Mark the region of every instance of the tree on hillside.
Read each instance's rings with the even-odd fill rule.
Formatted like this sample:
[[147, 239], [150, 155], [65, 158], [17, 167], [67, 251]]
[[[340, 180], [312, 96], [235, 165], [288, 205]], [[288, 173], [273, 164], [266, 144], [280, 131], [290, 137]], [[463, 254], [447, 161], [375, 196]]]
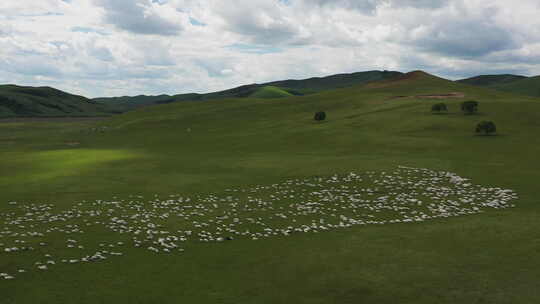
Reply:
[[478, 110], [478, 102], [476, 101], [472, 101], [472, 100], [470, 101], [466, 101], [461, 104], [461, 110], [466, 114], [473, 114], [477, 112]]
[[442, 103], [438, 103], [433, 105], [431, 111], [434, 113], [438, 113], [447, 112], [447, 108], [446, 104]]
[[496, 132], [497, 131], [496, 126], [492, 121], [483, 121], [479, 123], [476, 128], [476, 133], [479, 133], [485, 135], [489, 135]]
[[314, 118], [317, 121], [324, 121], [326, 118], [326, 113], [321, 111], [322, 112], [316, 112]]

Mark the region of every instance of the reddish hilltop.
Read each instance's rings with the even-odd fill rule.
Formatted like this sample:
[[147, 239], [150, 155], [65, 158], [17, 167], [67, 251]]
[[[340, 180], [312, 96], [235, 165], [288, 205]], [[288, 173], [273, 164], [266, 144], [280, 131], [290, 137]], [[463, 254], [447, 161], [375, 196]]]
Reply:
[[438, 77], [420, 70], [415, 70], [417, 71], [412, 71], [394, 78], [379, 81], [367, 84], [365, 87], [368, 88], [381, 88], [400, 85], [407, 84], [413, 81], [435, 80], [451, 82], [451, 81]]

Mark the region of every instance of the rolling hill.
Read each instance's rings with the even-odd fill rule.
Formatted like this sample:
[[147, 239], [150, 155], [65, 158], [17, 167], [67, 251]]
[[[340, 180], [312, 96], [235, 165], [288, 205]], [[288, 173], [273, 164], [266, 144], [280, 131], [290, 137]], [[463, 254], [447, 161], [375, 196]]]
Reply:
[[540, 97], [540, 76], [534, 76], [536, 77], [531, 77], [507, 83], [492, 86], [493, 89], [522, 95]]
[[376, 81], [397, 77], [404, 74], [400, 72], [390, 71], [369, 71], [346, 74], [340, 74], [323, 77], [317, 77], [300, 80], [286, 80], [270, 82], [266, 83], [245, 85], [234, 88], [221, 91], [203, 94], [192, 93], [173, 95], [146, 96], [102, 98], [96, 98], [95, 101], [100, 103], [107, 104], [119, 105], [126, 111], [137, 107], [181, 101], [200, 101], [224, 98], [280, 98], [293, 95], [298, 96], [311, 94], [327, 90], [330, 90], [364, 84]]
[[0, 85], [0, 117], [47, 117], [70, 116], [100, 116], [109, 115], [115, 112], [113, 107], [103, 105], [81, 96], [71, 94], [49, 87], [30, 87], [11, 85]]
[[540, 97], [540, 76], [530, 77], [521, 76], [517, 75], [506, 74], [502, 75], [484, 75], [461, 80], [458, 80], [458, 82], [471, 85], [484, 87], [496, 90], [527, 96]]
[[0, 86], [0, 117], [93, 116], [100, 116], [126, 112], [141, 107], [184, 101], [205, 101], [229, 98], [260, 98], [264, 99], [281, 98], [296, 96], [311, 95], [322, 92], [351, 87], [385, 88], [397, 86], [408, 86], [408, 90], [412, 88], [411, 81], [415, 82], [415, 86], [429, 87], [436, 82], [440, 82], [450, 87], [455, 83], [471, 85], [513, 93], [532, 96], [540, 96], [539, 77], [533, 77], [529, 78], [515, 75], [487, 75], [475, 77], [469, 79], [453, 82], [419, 71], [404, 74], [400, 72], [382, 71], [370, 71], [348, 74], [341, 74], [324, 77], [318, 77], [301, 80], [287, 80], [258, 84], [245, 85], [227, 90], [203, 94], [193, 93], [170, 95], [145, 96], [146, 95], [88, 99], [84, 97], [71, 94], [49, 87], [24, 87], [12, 85], [6, 85]]
[[90, 116], [99, 116], [125, 112], [139, 107], [183, 101], [202, 101], [226, 98], [281, 98], [291, 96], [299, 96], [339, 88], [363, 84], [378, 80], [392, 78], [403, 74], [399, 72], [381, 71], [370, 71], [348, 74], [341, 74], [324, 77], [318, 77], [302, 80], [291, 80], [277, 81], [269, 83], [245, 85], [238, 87], [221, 91], [203, 94], [193, 93], [170, 95], [145, 96], [146, 95], [88, 99], [84, 97], [71, 94], [49, 87], [25, 87], [13, 85], [6, 85], [0, 86], [0, 117]]
[[162, 102], [164, 103], [171, 100], [172, 96], [163, 94], [164, 95], [150, 96], [145, 95], [131, 96], [112, 97], [104, 98], [96, 98], [92, 99], [95, 103], [106, 104], [116, 106], [124, 110], [126, 109], [155, 104]]
[[507, 74], [500, 74], [498, 75], [482, 75], [469, 78], [465, 79], [459, 80], [457, 82], [476, 86], [491, 87], [495, 86], [510, 83], [528, 78], [526, 76]]
[[302, 80], [287, 80], [271, 82], [262, 85], [268, 85], [298, 90], [305, 93], [311, 93], [334, 89], [350, 87], [386, 79], [391, 79], [403, 75], [403, 73], [394, 71], [388, 71], [370, 71], [345, 74], [338, 74], [325, 77], [315, 77]]

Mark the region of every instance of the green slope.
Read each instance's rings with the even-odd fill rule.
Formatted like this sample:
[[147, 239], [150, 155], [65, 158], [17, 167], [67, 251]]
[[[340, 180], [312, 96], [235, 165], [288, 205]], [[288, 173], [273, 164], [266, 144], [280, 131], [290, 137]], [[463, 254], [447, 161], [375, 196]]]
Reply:
[[248, 97], [255, 98], [264, 98], [269, 99], [276, 98], [280, 98], [293, 96], [294, 95], [281, 88], [273, 86], [265, 86], [260, 88]]
[[[193, 197], [213, 192], [217, 199], [206, 207], [212, 209], [230, 194], [227, 189], [278, 183], [311, 177], [329, 177], [337, 173], [393, 170], [399, 165], [455, 172], [481, 185], [514, 189], [520, 197], [513, 209], [493, 210], [480, 214], [408, 224], [369, 225], [312, 234], [300, 233], [255, 241], [239, 238], [231, 242], [215, 243], [194, 242], [187, 244], [185, 253], [160, 255], [133, 247], [127, 233], [126, 246], [106, 249], [125, 253], [104, 262], [76, 264], [58, 263], [46, 271], [32, 270], [16, 279], [0, 283], [2, 303], [93, 303], [411, 303], [419, 304], [492, 303], [537, 303], [538, 295], [540, 222], [538, 196], [540, 138], [530, 135], [540, 132], [540, 103], [536, 99], [448, 81], [417, 71], [397, 80], [269, 101], [249, 98], [176, 103], [142, 108], [95, 124], [37, 123], [11, 123], [0, 126], [0, 172], [11, 172], [0, 176], [0, 214], [5, 216], [17, 211], [24, 202], [55, 203], [57, 207], [47, 212], [79, 207], [76, 202], [99, 200], [133, 200], [132, 195], [142, 195], [149, 199], [177, 194]], [[0, 253], [0, 272], [13, 272], [20, 263], [46, 262], [49, 250], [56, 250], [55, 260], [65, 256], [76, 257], [90, 249], [67, 248], [63, 234], [56, 230], [52, 237], [31, 239], [27, 242], [46, 241], [50, 245], [20, 254]], [[112, 236], [113, 232], [85, 226], [102, 219], [98, 217], [87, 224], [78, 219], [52, 223], [64, 231], [78, 225], [87, 233], [68, 236], [91, 247]], [[431, 115], [431, 104], [442, 100], [416, 96], [461, 92], [467, 97], [442, 99], [449, 107], [449, 115]], [[493, 120], [498, 126], [500, 136], [474, 136], [474, 127], [480, 120]], [[459, 103], [467, 98], [480, 101], [480, 114], [460, 115]], [[175, 231], [181, 228], [172, 211], [164, 229]], [[323, 123], [313, 122], [313, 112], [324, 110], [329, 118]], [[21, 221], [17, 233], [35, 224], [32, 230], [39, 231], [40, 225]], [[251, 192], [240, 193], [246, 202], [259, 203]], [[155, 217], [168, 209], [165, 204], [153, 210]], [[204, 222], [194, 209], [193, 221]], [[105, 132], [90, 132], [97, 127], [107, 127]], [[12, 242], [13, 238], [5, 236], [0, 242]], [[69, 146], [65, 142], [79, 142], [78, 147]], [[10, 201], [20, 202], [17, 206], [6, 205]], [[127, 215], [116, 211], [119, 218]]]
[[301, 80], [286, 80], [267, 83], [264, 85], [269, 85], [293, 89], [303, 92], [309, 93], [348, 87], [359, 85], [371, 82], [394, 78], [403, 75], [403, 73], [394, 71], [368, 71], [366, 72], [361, 72], [346, 74], [338, 74], [325, 77], [317, 77]]
[[458, 82], [471, 85], [484, 87], [501, 91], [527, 96], [540, 97], [540, 76], [530, 77], [506, 74], [504, 75], [484, 75], [458, 81]]
[[105, 105], [101, 105], [91, 100], [81, 96], [74, 95], [49, 87], [27, 87], [12, 85], [0, 85], [0, 117], [17, 117], [62, 116], [97, 116], [110, 115], [114, 110]]
[[164, 95], [152, 96], [142, 95], [136, 96], [130, 97], [132, 96], [113, 97], [103, 98], [94, 98], [93, 101], [100, 103], [110, 103], [118, 106], [123, 108], [126, 107], [135, 107], [151, 105], [157, 103], [166, 101], [171, 99], [171, 96], [163, 94]]
[[537, 77], [532, 77], [504, 84], [501, 84], [493, 86], [491, 88], [503, 91], [522, 95], [540, 97], [540, 76], [535, 76]]
[[456, 81], [461, 83], [466, 84], [478, 86], [489, 87], [510, 83], [521, 80], [525, 79], [528, 77], [518, 75], [506, 74], [501, 74], [497, 75], [482, 75], [469, 78]]

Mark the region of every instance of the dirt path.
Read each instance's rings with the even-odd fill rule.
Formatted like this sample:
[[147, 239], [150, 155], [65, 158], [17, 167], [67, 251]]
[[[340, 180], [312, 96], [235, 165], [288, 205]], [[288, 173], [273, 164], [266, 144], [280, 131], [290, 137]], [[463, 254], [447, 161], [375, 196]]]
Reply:
[[412, 97], [412, 98], [425, 99], [436, 99], [457, 98], [463, 98], [467, 96], [463, 93], [459, 92], [450, 92], [452, 93], [438, 94], [429, 94], [423, 95], [403, 96], [394, 96], [389, 99], [407, 98]]

